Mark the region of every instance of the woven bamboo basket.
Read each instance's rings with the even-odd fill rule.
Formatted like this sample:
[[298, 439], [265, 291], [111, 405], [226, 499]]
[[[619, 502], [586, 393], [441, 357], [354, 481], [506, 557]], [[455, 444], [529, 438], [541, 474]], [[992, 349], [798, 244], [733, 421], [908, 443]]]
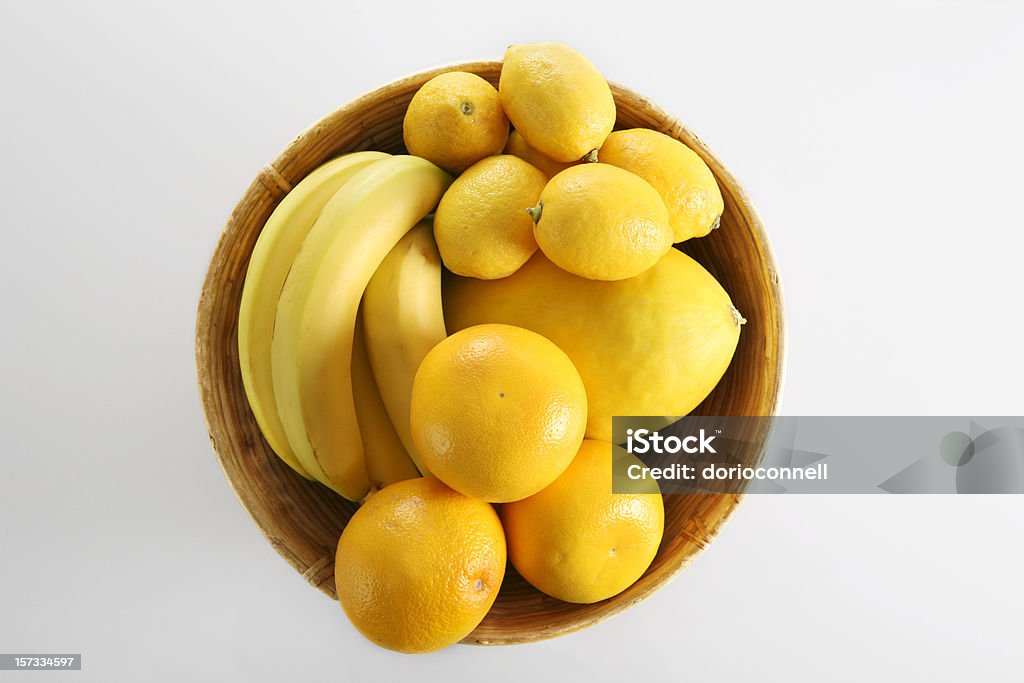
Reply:
[[[240, 376], [237, 348], [237, 320], [242, 287], [251, 251], [267, 218], [289, 190], [317, 166], [342, 153], [369, 149], [403, 153], [402, 119], [415, 90], [442, 71], [461, 70], [476, 73], [497, 86], [501, 62], [471, 62], [424, 71], [382, 87], [333, 112], [299, 135], [277, 158], [261, 170], [231, 214], [209, 266], [198, 307], [196, 350], [200, 395], [213, 448], [236, 495], [270, 543], [308, 582], [335, 600], [334, 555], [339, 535], [357, 507], [324, 487], [301, 478], [280, 461], [265, 442], [250, 411]], [[716, 176], [726, 202], [720, 228], [705, 238], [686, 242], [683, 249], [705, 266], [723, 285], [747, 320], [733, 362], [719, 385], [694, 413], [708, 415], [774, 415], [779, 398], [783, 360], [783, 319], [779, 281], [763, 227], [744, 190], [698, 137], [646, 98], [613, 83], [619, 128], [644, 127], [658, 130], [684, 142], [702, 156]], [[613, 598], [591, 605], [570, 604], [545, 596], [525, 582], [510, 566], [494, 608], [464, 642], [476, 644], [512, 644], [546, 639], [591, 626], [638, 603], [667, 583], [709, 544], [742, 497], [738, 494], [665, 495], [665, 537], [651, 566], [634, 585]]]

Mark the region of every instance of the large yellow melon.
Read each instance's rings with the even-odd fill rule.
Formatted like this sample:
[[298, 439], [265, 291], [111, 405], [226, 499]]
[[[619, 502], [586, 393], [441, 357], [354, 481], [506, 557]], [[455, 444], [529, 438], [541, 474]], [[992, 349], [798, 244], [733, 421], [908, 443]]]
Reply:
[[732, 360], [743, 320], [723, 288], [698, 262], [673, 248], [654, 266], [637, 277], [613, 282], [588, 280], [561, 270], [539, 252], [510, 277], [488, 281], [452, 276], [445, 281], [444, 302], [446, 322], [449, 333], [482, 323], [503, 323], [520, 326], [542, 334], [559, 346], [575, 364], [586, 387], [589, 409], [586, 437], [610, 441], [612, 437], [612, 416], [645, 415], [686, 415], [713, 390]]

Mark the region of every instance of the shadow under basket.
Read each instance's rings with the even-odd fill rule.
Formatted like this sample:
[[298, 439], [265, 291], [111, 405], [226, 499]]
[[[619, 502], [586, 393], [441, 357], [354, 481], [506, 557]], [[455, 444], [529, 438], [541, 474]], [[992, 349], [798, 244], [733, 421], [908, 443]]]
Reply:
[[[370, 149], [403, 153], [402, 122], [407, 105], [419, 87], [441, 72], [456, 70], [474, 72], [497, 86], [501, 62], [471, 62], [425, 71], [384, 86], [331, 113], [296, 138], [280, 156], [261, 170], [233, 211], [212, 258], [199, 301], [196, 346], [198, 377], [201, 399], [213, 448], [236, 495], [270, 543], [308, 582], [336, 600], [333, 574], [335, 549], [340, 533], [357, 508], [321, 485], [303, 479], [281, 462], [264, 440], [247, 403], [238, 364], [237, 323], [242, 288], [251, 252], [263, 225], [282, 198], [313, 169], [339, 154]], [[718, 180], [726, 205], [720, 228], [706, 237], [686, 242], [681, 246], [720, 281], [746, 319], [732, 364], [714, 391], [693, 413], [705, 415], [774, 415], [779, 398], [783, 359], [783, 327], [781, 295], [775, 265], [761, 223], [742, 188], [699, 138], [644, 97], [613, 83], [619, 128], [643, 127], [658, 130], [687, 144], [706, 161]], [[593, 605], [575, 605], [547, 597], [526, 583], [510, 565], [494, 607], [464, 642], [479, 644], [513, 644], [546, 639], [591, 626], [634, 605], [662, 587], [708, 545], [741, 499], [740, 494], [665, 495], [665, 534], [656, 558], [643, 576], [623, 593]]]

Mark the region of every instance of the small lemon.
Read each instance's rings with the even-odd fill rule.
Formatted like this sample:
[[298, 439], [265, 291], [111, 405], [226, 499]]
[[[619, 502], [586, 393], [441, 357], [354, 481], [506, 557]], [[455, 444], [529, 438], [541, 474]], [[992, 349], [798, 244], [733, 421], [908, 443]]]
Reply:
[[456, 179], [441, 199], [435, 214], [434, 233], [442, 259], [448, 269], [459, 275], [485, 279], [507, 277], [524, 264], [537, 249], [532, 220], [525, 208], [536, 204], [547, 181], [543, 173], [518, 157], [500, 154], [477, 162]]
[[522, 159], [541, 171], [549, 179], [558, 173], [575, 164], [556, 161], [533, 148], [517, 130], [511, 130], [505, 149], [505, 154], [513, 155]]
[[664, 506], [655, 482], [650, 493], [612, 494], [612, 456], [640, 460], [607, 442], [585, 440], [570, 467], [548, 487], [531, 497], [502, 506], [501, 515], [506, 534], [510, 562], [529, 583], [548, 595], [571, 603], [593, 603], [619, 594], [639, 579], [655, 557], [663, 535]]
[[501, 106], [498, 94], [492, 85], [477, 75], [464, 72], [448, 72], [432, 78], [417, 91], [409, 104], [403, 123], [403, 136], [406, 147], [410, 154], [422, 157], [456, 175], [484, 157], [501, 153], [506, 143], [509, 130], [509, 122]]
[[507, 502], [531, 496], [552, 482], [571, 462], [582, 441], [587, 419], [587, 397], [581, 378], [569, 358], [557, 346], [537, 333], [507, 325], [482, 325], [460, 331], [437, 344], [422, 361], [414, 379], [411, 407], [411, 427], [415, 444], [430, 471], [448, 485], [464, 494], [492, 502]]
[[681, 142], [662, 133], [647, 129], [632, 129], [612, 132], [599, 151], [599, 160], [634, 173], [648, 182], [657, 190], [666, 204], [676, 243], [695, 237], [702, 237], [718, 226], [724, 208], [724, 204], [720, 189], [711, 170], [695, 152]]
[[557, 266], [582, 277], [598, 280], [619, 280], [636, 276], [651, 267], [672, 247], [672, 233], [665, 204], [655, 189], [640, 177], [611, 165], [596, 163], [589, 163], [569, 168], [552, 178], [544, 188], [538, 205], [530, 211], [536, 221], [535, 237], [541, 250]]
[[499, 82], [499, 91], [502, 105], [509, 118], [530, 145], [556, 161], [574, 162], [597, 150], [612, 130], [616, 119], [615, 103], [607, 82], [592, 63], [572, 48], [555, 42], [510, 46], [506, 51]]
[[504, 577], [506, 558], [506, 544], [500, 520], [491, 505], [451, 490], [435, 478], [419, 478], [393, 483], [371, 496], [347, 523], [337, 546], [335, 577], [339, 602], [354, 625], [364, 636], [383, 647], [405, 653], [422, 653], [438, 650], [462, 640], [478, 625], [495, 601]]

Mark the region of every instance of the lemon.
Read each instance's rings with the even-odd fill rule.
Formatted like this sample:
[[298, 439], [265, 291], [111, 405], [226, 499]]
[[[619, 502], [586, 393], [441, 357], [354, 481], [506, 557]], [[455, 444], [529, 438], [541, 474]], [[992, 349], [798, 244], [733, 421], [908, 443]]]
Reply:
[[525, 209], [536, 204], [547, 181], [544, 174], [522, 159], [509, 155], [498, 155], [477, 162], [456, 179], [441, 199], [434, 218], [434, 234], [443, 261], [447, 268], [456, 274], [485, 279], [501, 278], [511, 274], [525, 263], [537, 249], [532, 219]]
[[664, 522], [663, 501], [654, 482], [652, 493], [612, 494], [612, 452], [642, 464], [633, 456], [607, 442], [585, 440], [570, 467], [548, 487], [531, 497], [502, 506], [501, 516], [506, 533], [510, 562], [529, 583], [548, 595], [571, 603], [593, 603], [619, 594], [639, 579], [655, 557], [663, 534]]
[[573, 163], [565, 163], [556, 161], [533, 148], [517, 130], [511, 130], [505, 149], [505, 154], [513, 155], [522, 159], [541, 171], [549, 179], [558, 173], [573, 165]]
[[718, 226], [724, 208], [724, 204], [720, 189], [711, 170], [695, 152], [681, 142], [657, 131], [646, 129], [632, 129], [613, 132], [609, 135], [599, 152], [600, 161], [634, 173], [650, 183], [658, 192], [667, 206], [674, 235], [673, 241], [677, 243], [695, 237], [702, 237]]
[[574, 276], [555, 266], [539, 252], [511, 277], [490, 281], [452, 277], [445, 282], [444, 299], [446, 326], [450, 333], [481, 323], [504, 323], [522, 326], [542, 334], [564, 350], [578, 370], [586, 386], [589, 410], [586, 436], [611, 442], [612, 416], [647, 415], [681, 416], [689, 413], [711, 392], [729, 365], [740, 336], [741, 317], [723, 287], [695, 260], [673, 248], [653, 267], [637, 277], [616, 282], [600, 282]]
[[426, 355], [416, 374], [412, 390], [411, 425], [414, 442], [430, 471], [448, 485], [464, 494], [492, 502], [506, 502], [528, 497], [551, 483], [571, 462], [583, 439], [587, 416], [586, 393], [581, 378], [566, 354], [538, 333], [507, 325], [482, 325], [460, 331], [439, 343]]
[[348, 522], [338, 543], [335, 570], [336, 586], [340, 604], [356, 628], [368, 639], [388, 649], [409, 653], [422, 653], [441, 649], [462, 640], [479, 624], [495, 600], [505, 573], [506, 545], [500, 520], [490, 504], [461, 495], [434, 478], [417, 478], [391, 484], [370, 497]]
[[619, 280], [635, 276], [653, 266], [672, 246], [672, 233], [665, 204], [655, 189], [640, 177], [616, 167], [598, 163], [588, 163], [566, 169], [550, 180], [542, 192], [539, 205], [530, 211], [536, 220], [535, 237], [540, 248], [549, 259], [567, 271], [586, 278], [600, 280]]
[[409, 104], [403, 123], [403, 136], [405, 145], [410, 154], [423, 157], [455, 175], [485, 157], [501, 153], [506, 143], [509, 130], [509, 122], [501, 106], [497, 92], [492, 85], [477, 75], [464, 72], [448, 72], [432, 78], [417, 91]]
[[502, 106], [515, 127], [531, 146], [556, 161], [573, 162], [598, 149], [612, 130], [616, 119], [615, 103], [609, 85], [593, 64], [572, 48], [555, 42], [510, 46], [506, 51], [499, 81], [499, 90]]

